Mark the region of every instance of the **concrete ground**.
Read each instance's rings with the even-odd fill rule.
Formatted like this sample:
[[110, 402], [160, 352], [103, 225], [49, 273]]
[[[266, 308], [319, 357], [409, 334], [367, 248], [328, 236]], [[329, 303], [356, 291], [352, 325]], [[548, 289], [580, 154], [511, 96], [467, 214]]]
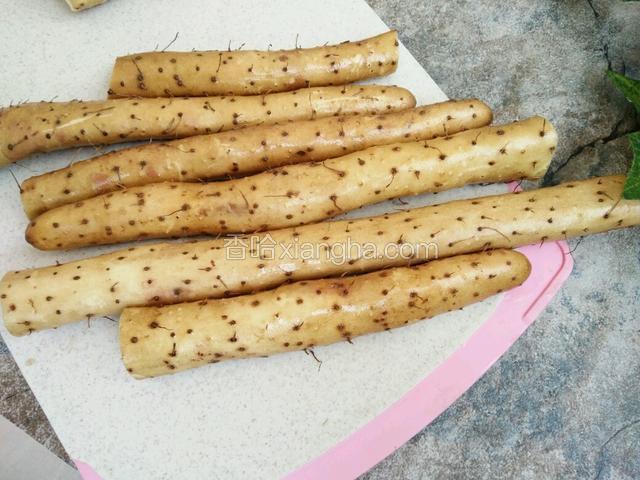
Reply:
[[[561, 291], [535, 323], [488, 373], [430, 426], [363, 477], [367, 479], [470, 478], [640, 478], [640, 229], [636, 228], [572, 241], [575, 270]], [[552, 121], [560, 133], [561, 142], [545, 184], [627, 171], [631, 156], [624, 134], [640, 129], [639, 116], [607, 80], [603, 71], [608, 67], [640, 79], [640, 3], [617, 0], [513, 0], [505, 3], [488, 0], [451, 1], [399, 0], [368, 0], [388, 25], [399, 30], [402, 41], [450, 97], [478, 97], [494, 107], [498, 123], [540, 113]], [[60, 456], [67, 456], [7, 350], [0, 339], [0, 413]]]

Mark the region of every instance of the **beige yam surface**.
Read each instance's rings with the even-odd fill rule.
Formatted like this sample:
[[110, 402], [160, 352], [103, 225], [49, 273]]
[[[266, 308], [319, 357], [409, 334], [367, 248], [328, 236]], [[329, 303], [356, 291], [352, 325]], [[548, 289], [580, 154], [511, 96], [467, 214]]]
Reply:
[[160, 307], [126, 308], [120, 319], [120, 343], [123, 361], [129, 372], [136, 378], [158, 376], [225, 360], [268, 355], [310, 348], [346, 340], [362, 335], [399, 327], [477, 302], [523, 283], [530, 273], [530, 265], [525, 255], [509, 250], [497, 250], [443, 259], [414, 267], [394, 268], [360, 276], [297, 282], [268, 291], [226, 299], [211, 300]]
[[390, 31], [383, 34], [359, 41], [304, 49], [269, 51], [244, 50], [230, 51], [154, 52], [137, 53], [117, 58], [112, 74], [109, 96], [154, 97], [225, 95], [257, 95], [272, 92], [288, 91], [311, 86], [342, 85], [369, 78], [383, 76], [393, 72], [397, 69], [398, 55], [397, 31]]
[[[167, 243], [139, 245], [107, 254], [59, 265], [7, 273], [0, 283], [0, 296], [5, 324], [11, 333], [18, 335], [96, 316], [118, 314], [127, 306], [159, 305], [230, 296], [272, 288], [288, 281], [306, 280], [366, 272], [393, 266], [399, 266], [493, 248], [509, 248], [607, 231], [640, 224], [640, 201], [621, 199], [625, 176], [611, 176], [567, 183], [536, 190], [455, 201], [376, 217], [322, 223], [250, 235], [236, 240], [220, 239], [179, 244]], [[312, 245], [311, 252], [294, 245]]]
[[[373, 147], [331, 160], [280, 167], [260, 174], [222, 182], [200, 183], [158, 183], [110, 193], [47, 211], [30, 223], [26, 235], [27, 240], [37, 248], [51, 250], [121, 242], [138, 239], [189, 236], [200, 234], [241, 233], [270, 230], [320, 221], [363, 206], [393, 198], [429, 192], [437, 192], [474, 183], [540, 178], [546, 171], [557, 144], [557, 136], [551, 124], [541, 117], [534, 117], [525, 121], [499, 126], [485, 127], [427, 141]], [[288, 130], [282, 129], [282, 135], [288, 135]]]
[[415, 107], [415, 97], [406, 89], [388, 86], [346, 86], [342, 87], [321, 87], [257, 96], [178, 98], [141, 98], [98, 101], [48, 102], [28, 103], [0, 110], [0, 165], [9, 164], [34, 153], [58, 150], [72, 147], [119, 143], [156, 138], [178, 138], [236, 129], [245, 126], [274, 123], [289, 120], [305, 120], [327, 116], [402, 110]]
[[[30, 178], [22, 183], [21, 199], [28, 217], [32, 218], [50, 209], [121, 189], [166, 181], [194, 182], [210, 179], [225, 178], [259, 172], [287, 164], [323, 160], [378, 145], [429, 139], [491, 124], [492, 112], [487, 105], [475, 98], [439, 103], [386, 114], [329, 117], [310, 120], [249, 127], [242, 130], [203, 135], [123, 149], [72, 164], [65, 168]], [[282, 132], [286, 129], [288, 136], [283, 138]]]

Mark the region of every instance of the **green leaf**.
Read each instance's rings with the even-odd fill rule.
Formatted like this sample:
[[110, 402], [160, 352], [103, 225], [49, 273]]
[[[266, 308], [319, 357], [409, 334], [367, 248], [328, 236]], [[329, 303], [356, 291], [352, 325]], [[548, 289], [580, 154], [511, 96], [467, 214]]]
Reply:
[[623, 192], [623, 198], [628, 199], [633, 199], [637, 200], [640, 199], [640, 132], [636, 132], [629, 135], [630, 142], [633, 154], [633, 158], [631, 167], [628, 173]]
[[622, 75], [607, 69], [606, 73], [615, 85], [636, 108], [640, 113], [640, 81]]

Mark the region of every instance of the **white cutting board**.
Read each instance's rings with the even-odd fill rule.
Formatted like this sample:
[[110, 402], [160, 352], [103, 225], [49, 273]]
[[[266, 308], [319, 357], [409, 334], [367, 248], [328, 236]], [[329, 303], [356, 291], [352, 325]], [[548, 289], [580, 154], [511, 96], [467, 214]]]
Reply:
[[[4, 339], [71, 458], [90, 464], [104, 479], [117, 479], [272, 478], [284, 475], [320, 455], [372, 419], [407, 392], [469, 338], [494, 310], [499, 297], [471, 307], [397, 331], [355, 339], [353, 345], [346, 343], [315, 349], [322, 366], [304, 352], [213, 365], [181, 374], [144, 381], [131, 380], [120, 362], [116, 324], [104, 318], [15, 339], [0, 327]], [[231, 48], [293, 48], [296, 43], [302, 47], [366, 37], [386, 31], [385, 25], [362, 0], [294, 1], [116, 0], [80, 14], [71, 14], [62, 0], [0, 0], [3, 19], [0, 35], [0, 105], [44, 99], [104, 98], [113, 60], [117, 55], [165, 47], [178, 31], [180, 35], [171, 48], [177, 50], [226, 48], [231, 40]], [[26, 219], [19, 204], [18, 191], [7, 169], [0, 171], [0, 193], [5, 221], [2, 233], [0, 270], [7, 271], [71, 260], [115, 248], [89, 249], [67, 253], [38, 252], [23, 241]], [[397, 73], [378, 82], [409, 87], [421, 105], [444, 100], [446, 96], [402, 45]], [[96, 154], [91, 148], [38, 156], [11, 167], [19, 180]], [[446, 200], [505, 191], [503, 186], [465, 188], [454, 193], [422, 196], [407, 206], [390, 202], [357, 212], [358, 216]]]

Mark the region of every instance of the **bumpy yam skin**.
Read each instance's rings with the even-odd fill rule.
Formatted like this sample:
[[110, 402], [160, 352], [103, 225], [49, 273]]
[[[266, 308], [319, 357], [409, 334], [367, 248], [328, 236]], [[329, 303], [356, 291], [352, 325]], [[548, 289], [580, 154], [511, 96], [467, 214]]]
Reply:
[[[21, 197], [26, 214], [31, 219], [50, 209], [121, 189], [166, 181], [175, 182], [194, 182], [209, 179], [227, 178], [254, 173], [289, 164], [327, 159], [378, 145], [425, 140], [491, 124], [492, 112], [487, 105], [475, 98], [439, 103], [387, 114], [331, 117], [272, 125], [249, 127], [243, 130], [196, 136], [162, 143], [156, 143], [119, 150], [83, 161], [74, 163], [67, 167], [30, 178], [23, 182]], [[287, 138], [282, 137], [283, 127], [288, 133]]]
[[[194, 183], [157, 183], [102, 195], [73, 205], [65, 205], [49, 211], [36, 218], [27, 229], [27, 240], [38, 248], [46, 250], [121, 242], [138, 239], [271, 230], [320, 221], [363, 206], [389, 199], [428, 192], [436, 192], [475, 183], [539, 178], [546, 172], [557, 143], [557, 136], [550, 123], [539, 116], [524, 121], [500, 126], [485, 127], [427, 141], [373, 147], [330, 160], [280, 167], [255, 175], [227, 181], [204, 184]], [[282, 126], [280, 136], [287, 139], [290, 130]]]
[[[537, 190], [463, 200], [375, 217], [322, 223], [250, 235], [233, 242], [223, 239], [178, 244], [168, 243], [137, 246], [104, 255], [55, 266], [7, 273], [0, 283], [0, 300], [7, 329], [16, 336], [93, 316], [118, 314], [126, 306], [160, 305], [237, 295], [271, 288], [289, 281], [314, 279], [365, 272], [393, 266], [399, 266], [494, 248], [509, 248], [607, 231], [640, 224], [640, 201], [621, 199], [625, 176], [611, 176], [567, 183]], [[396, 255], [392, 249], [385, 255], [385, 247], [392, 244], [409, 246], [414, 256]], [[348, 244], [371, 245], [379, 255], [364, 255], [365, 249], [342, 248]], [[313, 255], [290, 248], [296, 244], [317, 246]]]
[[461, 308], [522, 284], [530, 274], [530, 264], [524, 255], [510, 250], [497, 250], [435, 261], [415, 267], [394, 268], [360, 276], [299, 282], [268, 291], [226, 299], [204, 301], [161, 307], [125, 308], [120, 321], [120, 343], [123, 361], [128, 371], [136, 378], [155, 377], [225, 360], [268, 355], [310, 348], [346, 340], [362, 335], [399, 327], [455, 309]]
[[342, 85], [369, 78], [387, 75], [397, 70], [398, 50], [397, 32], [390, 31], [383, 34], [364, 40], [314, 48], [289, 50], [269, 51], [242, 50], [234, 51], [153, 52], [139, 53], [117, 58], [113, 71], [109, 92], [110, 97], [132, 96], [141, 97], [199, 96], [216, 95], [256, 95], [272, 92], [288, 91], [311, 86]]
[[331, 116], [401, 110], [415, 106], [415, 97], [405, 89], [388, 86], [345, 86], [341, 87], [322, 87], [258, 96], [243, 96], [196, 98], [143, 98], [82, 102], [36, 102], [0, 109], [0, 166], [16, 161], [33, 153], [53, 151], [78, 146], [109, 144], [156, 138], [177, 138], [223, 131], [259, 124], [271, 124], [288, 120], [303, 120]]

